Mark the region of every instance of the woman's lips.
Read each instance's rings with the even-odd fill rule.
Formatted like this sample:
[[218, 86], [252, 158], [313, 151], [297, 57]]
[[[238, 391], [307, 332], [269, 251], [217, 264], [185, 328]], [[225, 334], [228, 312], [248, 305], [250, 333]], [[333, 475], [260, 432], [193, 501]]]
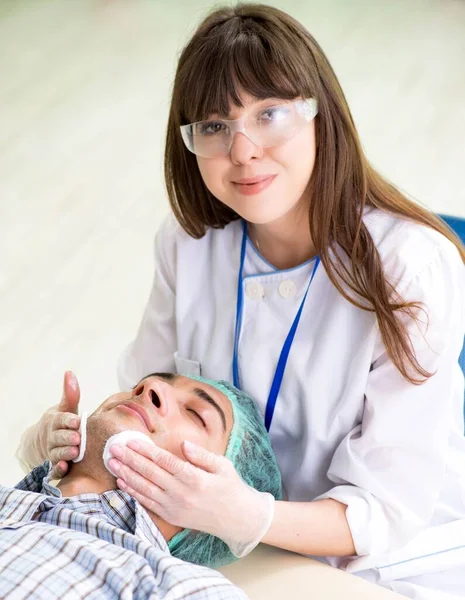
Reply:
[[152, 425], [145, 410], [140, 406], [134, 403], [130, 402], [131, 403], [126, 403], [118, 405], [117, 408], [121, 408], [127, 411], [133, 415], [138, 417], [142, 422], [147, 429], [151, 432], [153, 432]]
[[252, 195], [263, 191], [268, 188], [275, 179], [276, 175], [270, 175], [265, 177], [246, 179], [242, 179], [237, 182], [234, 181], [233, 184], [240, 193], [244, 195]]

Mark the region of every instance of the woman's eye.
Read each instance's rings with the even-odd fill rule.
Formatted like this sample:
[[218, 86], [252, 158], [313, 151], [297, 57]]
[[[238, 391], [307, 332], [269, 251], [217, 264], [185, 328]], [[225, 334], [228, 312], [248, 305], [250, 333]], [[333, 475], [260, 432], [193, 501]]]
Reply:
[[202, 135], [212, 135], [220, 133], [224, 133], [226, 130], [226, 125], [220, 121], [209, 121], [211, 122], [206, 122], [199, 124], [197, 134]]
[[206, 424], [202, 417], [201, 417], [199, 413], [192, 409], [188, 409], [188, 411], [194, 414], [197, 419], [202, 425], [205, 429], [206, 428]]
[[275, 107], [270, 107], [261, 111], [258, 117], [259, 122], [273, 122], [281, 120], [287, 117], [289, 111], [286, 107], [282, 106], [273, 106]]

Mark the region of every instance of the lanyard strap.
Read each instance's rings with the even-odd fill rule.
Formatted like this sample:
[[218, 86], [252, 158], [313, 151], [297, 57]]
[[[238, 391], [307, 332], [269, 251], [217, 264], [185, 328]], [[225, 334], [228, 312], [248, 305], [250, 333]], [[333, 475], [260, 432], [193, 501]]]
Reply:
[[[265, 414], [265, 428], [269, 431], [283, 378], [288, 358], [310, 287], [320, 262], [319, 258], [317, 255], [315, 263], [304, 297], [281, 350], [267, 402]], [[247, 233], [247, 226], [246, 221], [243, 221], [243, 234], [241, 247], [240, 268], [239, 267], [235, 332], [233, 360], [233, 381], [235, 386], [240, 388], [240, 384], [238, 366], [238, 349], [240, 330], [241, 330], [243, 306], [243, 271], [246, 251]]]
[[238, 275], [237, 296], [236, 313], [235, 334], [233, 360], [233, 382], [234, 386], [240, 389], [240, 385], [238, 367], [238, 347], [240, 331], [242, 322], [243, 302], [243, 288], [242, 284], [243, 280], [242, 277], [246, 251], [247, 233], [247, 225], [245, 220], [243, 220], [243, 231], [241, 247], [240, 266]]

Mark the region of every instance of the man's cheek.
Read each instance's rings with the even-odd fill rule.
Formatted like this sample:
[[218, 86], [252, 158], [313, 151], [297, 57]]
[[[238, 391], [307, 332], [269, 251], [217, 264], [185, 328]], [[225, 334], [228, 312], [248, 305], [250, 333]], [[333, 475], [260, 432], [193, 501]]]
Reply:
[[151, 437], [157, 446], [171, 453], [185, 462], [186, 460], [185, 456], [182, 450], [182, 445], [184, 441], [188, 441], [214, 452], [221, 453], [221, 451], [216, 448], [210, 448], [205, 436], [189, 427], [177, 430], [175, 438], [172, 431], [158, 432]]
[[[169, 440], [164, 436], [157, 435], [159, 436], [153, 436], [152, 438], [155, 444], [159, 447], [169, 452], [178, 458], [186, 462], [186, 459], [183, 453], [182, 448], [182, 443], [185, 439], [189, 439], [191, 438], [185, 438], [177, 440], [174, 443], [173, 440]], [[191, 439], [191, 441], [195, 441]]]

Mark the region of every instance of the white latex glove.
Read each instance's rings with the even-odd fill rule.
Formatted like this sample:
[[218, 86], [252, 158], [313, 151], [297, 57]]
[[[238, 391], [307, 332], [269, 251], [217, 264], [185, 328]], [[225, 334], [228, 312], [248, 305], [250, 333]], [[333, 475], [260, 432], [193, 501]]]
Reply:
[[37, 423], [27, 429], [22, 436], [16, 455], [26, 473], [49, 458], [54, 466], [52, 473], [52, 479], [58, 479], [64, 476], [68, 470], [68, 462], [79, 455], [80, 435], [78, 431], [80, 426], [80, 418], [77, 413], [80, 396], [79, 384], [74, 374], [69, 371], [65, 373], [63, 387], [63, 395], [59, 404], [47, 410]]
[[196, 445], [184, 442], [183, 451], [188, 463], [153, 444], [140, 441], [130, 441], [126, 447], [112, 445], [110, 450], [115, 458], [110, 461], [111, 468], [118, 473], [117, 485], [133, 497], [145, 508], [170, 524], [209, 533], [223, 540], [237, 558], [243, 557], [253, 550], [267, 533], [274, 516], [274, 498], [271, 494], [259, 492], [245, 483], [237, 473], [231, 461], [222, 456], [211, 453]]

